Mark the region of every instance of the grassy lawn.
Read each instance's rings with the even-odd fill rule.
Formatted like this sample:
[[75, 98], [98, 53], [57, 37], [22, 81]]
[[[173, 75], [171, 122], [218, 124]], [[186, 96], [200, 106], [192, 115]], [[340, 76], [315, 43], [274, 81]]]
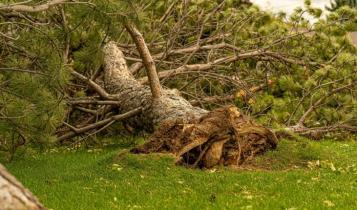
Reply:
[[109, 146], [103, 149], [84, 149], [65, 151], [54, 151], [41, 154], [27, 154], [14, 160], [10, 163], [5, 163], [6, 167], [48, 207], [54, 209], [72, 210], [109, 209], [292, 209], [357, 209], [357, 141], [351, 141], [340, 142], [328, 141], [314, 142], [305, 140], [293, 141], [283, 140], [277, 150], [257, 159], [244, 169], [239, 169], [194, 170], [173, 165], [173, 160], [170, 156], [160, 155], [136, 155], [126, 154], [118, 157], [118, 153], [124, 148], [120, 146]]

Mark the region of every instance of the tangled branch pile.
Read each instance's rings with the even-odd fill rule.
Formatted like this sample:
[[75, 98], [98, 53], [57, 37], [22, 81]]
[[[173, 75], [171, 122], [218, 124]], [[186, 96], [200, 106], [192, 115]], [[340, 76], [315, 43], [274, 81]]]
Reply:
[[[192, 0], [186, 1], [168, 0], [102, 1], [98, 0], [88, 1], [48, 0], [0, 4], [0, 150], [12, 153], [25, 145], [45, 147], [56, 144], [74, 144], [78, 142], [93, 143], [97, 135], [116, 135], [128, 132], [134, 134], [143, 130], [151, 132], [161, 122], [147, 111], [153, 108], [147, 99], [164, 97], [154, 102], [178, 101], [185, 106], [173, 119], [191, 112], [199, 119], [207, 111], [231, 104], [239, 108], [240, 112], [255, 119], [257, 123], [272, 128], [282, 128], [297, 133], [318, 138], [333, 132], [347, 134], [357, 132], [357, 67], [356, 47], [352, 43], [347, 32], [357, 30], [357, 10], [346, 7], [342, 7], [331, 13], [325, 18], [321, 18], [321, 10], [312, 7], [307, 0], [305, 8], [297, 8], [291, 18], [281, 14], [274, 15], [263, 11], [244, 0]], [[123, 94], [106, 87], [105, 75], [106, 63], [103, 47], [113, 40], [119, 47], [129, 65], [130, 79], [142, 92], [136, 96], [128, 90]], [[316, 23], [312, 24], [303, 17], [306, 12], [316, 18]], [[145, 43], [141, 49], [133, 37], [139, 37]], [[176, 113], [171, 109], [164, 113]], [[146, 84], [152, 88], [142, 89]], [[136, 107], [130, 101], [135, 101]]]

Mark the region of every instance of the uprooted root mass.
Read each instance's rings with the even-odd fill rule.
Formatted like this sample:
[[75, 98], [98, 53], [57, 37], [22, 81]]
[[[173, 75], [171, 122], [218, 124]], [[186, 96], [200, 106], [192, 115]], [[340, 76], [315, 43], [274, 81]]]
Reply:
[[191, 167], [208, 168], [218, 165], [240, 165], [246, 160], [253, 157], [258, 154], [261, 154], [270, 149], [276, 148], [277, 143], [277, 139], [274, 133], [268, 129], [257, 124], [253, 121], [239, 112], [236, 107], [232, 106], [219, 108], [212, 111], [205, 115], [195, 122], [185, 123], [174, 121], [164, 122], [150, 138], [148, 142], [132, 150], [133, 153], [151, 153], [158, 152], [173, 153], [177, 158], [177, 163]]

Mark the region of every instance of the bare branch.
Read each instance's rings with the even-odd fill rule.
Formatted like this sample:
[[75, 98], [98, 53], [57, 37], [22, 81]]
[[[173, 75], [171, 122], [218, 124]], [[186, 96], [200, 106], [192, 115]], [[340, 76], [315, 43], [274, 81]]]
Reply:
[[351, 132], [352, 133], [356, 133], [357, 131], [357, 127], [345, 124], [337, 124], [335, 125], [309, 128], [302, 126], [298, 126], [298, 125], [286, 128], [287, 129], [278, 131], [278, 135], [285, 136], [292, 136], [287, 132], [293, 132], [299, 135], [315, 139], [320, 139], [327, 133], [343, 131]]
[[[232, 94], [233, 95], [219, 96], [215, 96], [202, 98], [198, 100], [191, 100], [190, 103], [195, 106], [200, 105], [202, 102], [207, 103], [223, 103], [228, 101], [232, 101], [237, 98], [238, 98], [236, 95]], [[255, 93], [260, 91], [264, 89], [266, 87], [272, 83], [267, 83], [269, 84], [263, 84], [251, 87], [248, 91], [251, 93]], [[241, 90], [241, 96], [246, 96], [247, 94], [245, 90]]]
[[37, 74], [46, 76], [50, 76], [49, 75], [41, 72], [24, 69], [12, 68], [0, 68], [0, 72], [3, 71], [11, 71], [22, 72], [26, 73]]
[[109, 94], [100, 86], [96, 83], [90, 79], [79, 73], [73, 70], [71, 70], [71, 73], [78, 78], [84, 81], [91, 87], [103, 98], [108, 100], [112, 100], [114, 98]]
[[136, 45], [144, 64], [145, 68], [146, 68], [148, 77], [150, 82], [149, 83], [152, 95], [154, 99], [158, 98], [162, 95], [161, 90], [162, 92], [162, 88], [160, 84], [159, 78], [157, 74], [156, 67], [153, 59], [148, 48], [142, 35], [138, 29], [133, 25], [127, 22], [124, 23], [125, 27], [131, 36]]
[[50, 1], [46, 1], [48, 2], [35, 6], [33, 6], [15, 3], [16, 4], [6, 4], [0, 3], [0, 10], [7, 11], [26, 12], [31, 12], [31, 13], [44, 11], [49, 9], [54, 6], [61, 4], [63, 4], [67, 2], [67, 0], [52, 0]]
[[75, 108], [81, 111], [95, 115], [98, 115], [98, 112], [95, 110], [84, 108], [85, 107], [76, 106]]
[[304, 124], [308, 116], [318, 107], [328, 98], [333, 95], [341, 91], [351, 87], [355, 84], [357, 83], [357, 82], [354, 82], [347, 85], [341, 86], [343, 87], [336, 88], [330, 91], [329, 93], [322, 97], [310, 106], [309, 108], [302, 116], [299, 120], [296, 126], [297, 127], [304, 127]]
[[72, 101], [69, 101], [68, 103], [73, 105], [80, 104], [85, 104], [102, 105], [118, 105], [119, 102], [117, 101], [108, 101], [110, 100], [105, 101], [89, 100], [76, 100]]
[[58, 138], [56, 142], [60, 142], [86, 132], [90, 130], [98, 128], [114, 121], [122, 120], [133, 116], [138, 114], [143, 110], [141, 109], [143, 108], [139, 107], [123, 114], [116, 115], [111, 117], [97, 122], [92, 124], [78, 129], [71, 126], [73, 131], [68, 132], [68, 133], [63, 135]]
[[[257, 50], [252, 52], [242, 53], [237, 55], [229, 56], [217, 59], [211, 62], [203, 64], [197, 64], [185, 65], [175, 69], [167, 70], [159, 72], [159, 77], [160, 79], [172, 76], [176, 74], [179, 74], [183, 72], [190, 71], [199, 71], [208, 70], [214, 68], [216, 65], [229, 63], [234, 62], [238, 60], [264, 55], [264, 51]], [[144, 84], [148, 82], [148, 77], [144, 77], [139, 80], [141, 82], [140, 83]]]
[[[207, 51], [216, 49], [227, 48], [234, 50], [238, 50], [238, 48], [232, 45], [225, 43], [221, 43], [217, 44], [207, 45], [203, 46], [195, 45], [184, 48], [178, 49], [169, 50], [168, 52], [164, 52], [153, 55], [153, 59], [164, 59], [170, 56], [171, 55], [183, 55], [187, 53], [189, 53], [201, 51]], [[136, 74], [142, 67], [143, 66], [142, 61], [143, 60], [139, 60], [139, 61], [135, 63], [130, 66], [130, 71], [132, 74]]]

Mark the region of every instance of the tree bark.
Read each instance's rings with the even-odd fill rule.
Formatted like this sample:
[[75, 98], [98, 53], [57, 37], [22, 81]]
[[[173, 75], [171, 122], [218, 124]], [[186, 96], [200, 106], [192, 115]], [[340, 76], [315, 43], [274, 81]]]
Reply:
[[154, 99], [149, 87], [139, 83], [130, 72], [128, 68], [123, 54], [115, 44], [114, 42], [109, 42], [104, 49], [104, 54], [105, 88], [109, 94], [111, 94], [119, 101], [120, 113], [125, 113], [135, 108], [142, 107], [142, 113], [136, 117], [131, 122], [136, 126], [142, 126], [148, 130], [153, 131], [154, 126], [159, 124], [164, 121], [171, 120], [180, 120], [184, 122], [188, 122], [199, 118], [209, 111], [193, 106], [179, 94], [180, 93], [176, 90], [161, 89], [161, 97]]
[[36, 197], [19, 182], [18, 182], [14, 176], [12, 176], [0, 163], [0, 209], [3, 210], [40, 210], [45, 209], [42, 204], [40, 204]]

